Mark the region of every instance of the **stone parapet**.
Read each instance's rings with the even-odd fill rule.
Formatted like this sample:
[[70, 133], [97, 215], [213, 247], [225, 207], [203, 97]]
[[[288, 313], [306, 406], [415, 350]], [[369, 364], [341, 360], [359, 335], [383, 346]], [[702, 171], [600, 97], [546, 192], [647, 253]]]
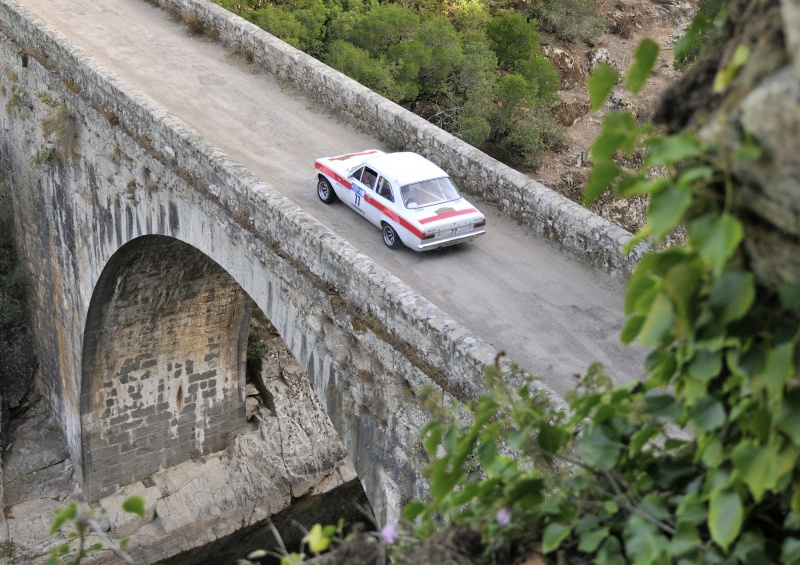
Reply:
[[533, 179], [507, 166], [310, 56], [287, 44], [253, 24], [208, 0], [153, 0], [157, 4], [186, 18], [189, 14], [196, 17], [209, 34], [275, 75], [290, 82], [368, 132], [378, 132], [388, 145], [423, 154], [448, 171], [461, 187], [489, 202], [539, 235], [553, 240], [599, 269], [622, 278], [626, 278], [647, 248], [642, 244], [626, 255], [624, 248], [632, 236], [629, 232], [591, 212]]

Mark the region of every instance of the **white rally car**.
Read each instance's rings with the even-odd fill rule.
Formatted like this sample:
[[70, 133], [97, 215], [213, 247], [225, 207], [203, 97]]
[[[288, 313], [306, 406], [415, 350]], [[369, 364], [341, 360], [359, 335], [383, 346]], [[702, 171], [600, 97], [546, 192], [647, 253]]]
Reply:
[[321, 201], [330, 204], [339, 198], [382, 230], [384, 243], [394, 250], [402, 244], [416, 251], [424, 251], [468, 241], [485, 234], [486, 217], [463, 198], [446, 173], [436, 165], [420, 155], [408, 152], [388, 153], [377, 149], [318, 159], [314, 163], [318, 173], [317, 193]]

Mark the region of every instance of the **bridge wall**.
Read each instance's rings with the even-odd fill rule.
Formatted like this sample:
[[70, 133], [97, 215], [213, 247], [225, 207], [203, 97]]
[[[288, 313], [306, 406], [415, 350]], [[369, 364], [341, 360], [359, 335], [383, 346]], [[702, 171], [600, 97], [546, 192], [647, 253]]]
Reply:
[[82, 429], [84, 493], [91, 498], [112, 494], [119, 487], [150, 477], [160, 470], [225, 449], [232, 437], [245, 430], [246, 353], [250, 318], [250, 299], [232, 277], [206, 255], [172, 237], [148, 236], [136, 238], [122, 246], [108, 262], [95, 287], [87, 316], [82, 355], [83, 373], [80, 406]]
[[208, 0], [151, 0], [157, 4], [185, 18], [192, 14], [205, 28], [207, 33], [261, 65], [274, 75], [290, 81], [310, 95], [369, 132], [379, 132], [388, 144], [425, 155], [448, 171], [467, 192], [478, 195], [542, 236], [552, 239], [598, 268], [621, 277], [627, 277], [647, 247], [640, 245], [628, 254], [622, 252], [631, 234], [521, 173], [505, 165], [308, 55], [292, 47], [256, 26]]
[[[84, 334], [111, 331], [111, 326], [95, 327], [90, 310], [104, 269], [123, 246], [145, 235], [162, 235], [189, 244], [227, 272], [274, 324], [304, 369], [342, 439], [373, 506], [381, 519], [391, 519], [405, 501], [424, 494], [424, 481], [420, 474], [426, 459], [417, 434], [429, 417], [419, 396], [429, 386], [446, 402], [474, 398], [481, 389], [483, 367], [494, 361], [495, 350], [474, 337], [425, 300], [209, 144], [187, 126], [112, 75], [59, 34], [9, 0], [0, 1], [0, 104], [5, 111], [0, 111], [0, 164], [7, 171], [21, 240], [20, 253], [34, 276], [32, 287], [33, 321], [41, 367], [41, 386], [63, 428], [82, 484], [90, 485], [83, 448], [89, 439], [92, 415], [82, 411], [81, 396], [98, 385], [84, 364], [88, 354]], [[135, 449], [119, 455], [135, 466]], [[114, 489], [117, 483], [105, 482], [102, 489]]]

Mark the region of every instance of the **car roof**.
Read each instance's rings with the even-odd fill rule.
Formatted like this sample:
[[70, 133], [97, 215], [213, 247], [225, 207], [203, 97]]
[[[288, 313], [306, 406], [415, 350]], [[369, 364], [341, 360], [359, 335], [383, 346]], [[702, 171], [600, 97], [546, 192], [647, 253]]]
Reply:
[[399, 152], [377, 155], [369, 159], [364, 163], [376, 168], [379, 172], [391, 180], [402, 186], [421, 181], [448, 176], [446, 172], [426, 158], [411, 152]]

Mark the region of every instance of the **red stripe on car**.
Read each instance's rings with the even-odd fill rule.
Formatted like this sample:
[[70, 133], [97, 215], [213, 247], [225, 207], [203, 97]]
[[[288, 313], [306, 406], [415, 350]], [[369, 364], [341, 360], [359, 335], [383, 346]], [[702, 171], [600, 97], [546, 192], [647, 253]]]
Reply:
[[365, 201], [372, 205], [392, 220], [405, 228], [417, 237], [421, 239], [423, 237], [424, 233], [410, 222], [401, 216], [400, 216], [394, 211], [388, 208], [368, 195], [365, 195]]
[[[410, 222], [392, 210], [386, 207], [367, 194], [364, 194], [364, 201], [369, 204], [375, 207], [393, 221], [402, 226], [419, 238], [423, 237], [424, 233]], [[327, 176], [338, 182], [349, 190], [352, 190], [352, 184], [327, 166], [315, 161], [315, 168]]]
[[334, 171], [328, 167], [318, 162], [315, 162], [315, 168], [327, 176], [331, 178], [335, 181], [346, 187], [347, 189], [351, 189], [351, 183], [342, 177]]
[[470, 208], [464, 210], [456, 211], [452, 211], [433, 216], [420, 220], [420, 223], [423, 224], [429, 223], [435, 221], [469, 213], [478, 212], [478, 210], [474, 208]]

